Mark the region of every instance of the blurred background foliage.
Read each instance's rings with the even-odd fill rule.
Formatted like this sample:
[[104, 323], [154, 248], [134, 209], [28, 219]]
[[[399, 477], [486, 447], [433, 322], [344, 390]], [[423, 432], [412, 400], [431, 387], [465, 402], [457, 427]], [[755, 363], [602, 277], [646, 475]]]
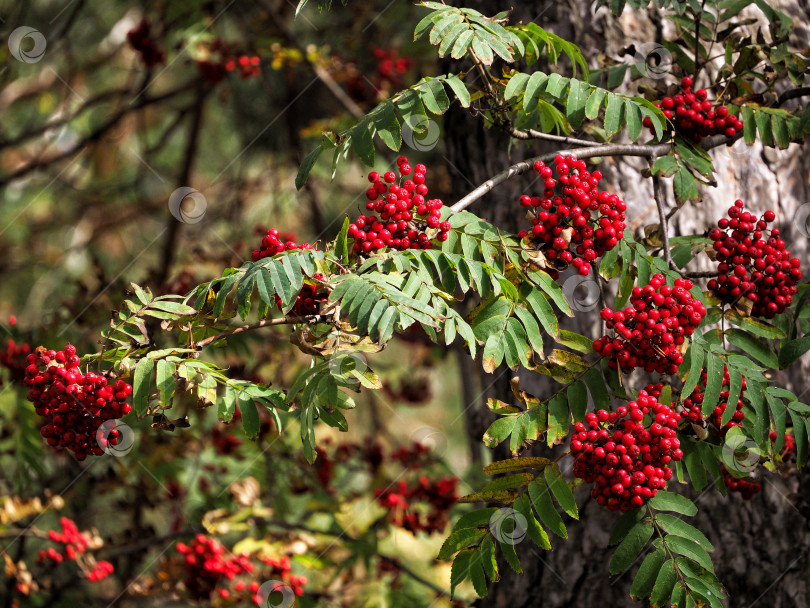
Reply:
[[[293, 182], [300, 161], [326, 131], [343, 128], [390, 93], [436, 71], [432, 48], [411, 42], [420, 9], [408, 2], [373, 1], [321, 14], [311, 5], [295, 20], [293, 2], [282, 1], [60, 2], [0, 2], [0, 25], [4, 42], [21, 25], [40, 31], [48, 45], [43, 55], [27, 62], [16, 59], [6, 43], [0, 49], [0, 332], [1, 341], [60, 349], [72, 342], [81, 353], [98, 351], [97, 338], [133, 281], [160, 293], [181, 293], [248, 259], [270, 226], [312, 243], [333, 239], [346, 213], [355, 214], [365, 202], [365, 169], [349, 164], [331, 180], [329, 163], [319, 163], [305, 188], [297, 192]], [[480, 479], [470, 479], [457, 359], [412, 335], [372, 358], [386, 390], [358, 397], [358, 408], [348, 413], [350, 433], [319, 431], [324, 453], [313, 468], [304, 461], [296, 434], [277, 435], [268, 419], [259, 442], [246, 441], [240, 423], [220, 424], [213, 408], [200, 410], [195, 402], [175, 403], [174, 419], [157, 430], [129, 415], [135, 443], [128, 454], [79, 462], [46, 446], [19, 376], [3, 368], [0, 398], [0, 499], [3, 503], [0, 539], [6, 570], [0, 585], [0, 606], [185, 606], [191, 603], [176, 543], [200, 533], [216, 536], [229, 551], [292, 557], [292, 571], [309, 579], [299, 603], [305, 606], [445, 606], [449, 567], [434, 561], [443, 534], [404, 531], [395, 509], [384, 507], [374, 492], [416, 483], [423, 474], [431, 480], [460, 477], [458, 492], [467, 493]], [[270, 328], [233, 338], [219, 361], [232, 376], [283, 385], [308, 359], [290, 346], [284, 329]], [[92, 555], [115, 566], [114, 574], [97, 583], [87, 582], [72, 563], [51, 567], [36, 560], [62, 516], [74, 520], [80, 530], [96, 529], [101, 542]], [[205, 198], [204, 216], [196, 223], [179, 223], [167, 205], [172, 192], [179, 187], [197, 188]], [[166, 56], [153, 64], [126, 37], [147, 20], [151, 49]], [[391, 454], [418, 444], [428, 447], [419, 469], [402, 466]], [[218, 45], [237, 61], [237, 68], [212, 78], [209, 64], [219, 62]], [[446, 197], [450, 179], [440, 165], [432, 171], [431, 192]], [[214, 593], [199, 604], [236, 605], [236, 598]], [[428, 162], [441, 156], [441, 146], [428, 152], [412, 152], [413, 162]], [[257, 73], [242, 77], [238, 57], [259, 63]], [[395, 159], [381, 150], [377, 170], [391, 166]], [[367, 454], [378, 444], [383, 460]]]

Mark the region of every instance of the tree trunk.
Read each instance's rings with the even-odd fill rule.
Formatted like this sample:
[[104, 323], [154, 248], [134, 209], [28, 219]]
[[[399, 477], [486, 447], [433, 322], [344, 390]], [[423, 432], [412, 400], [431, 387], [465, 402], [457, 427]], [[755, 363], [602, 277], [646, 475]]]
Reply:
[[[716, 549], [712, 556], [719, 577], [729, 592], [728, 606], [779, 608], [810, 605], [810, 524], [810, 487], [807, 473], [794, 471], [786, 477], [760, 470], [763, 492], [747, 502], [735, 494], [725, 498], [711, 488], [698, 495], [688, 487], [671, 481], [669, 489], [691, 496], [700, 509], [692, 522], [709, 537]], [[581, 521], [567, 523], [570, 536], [567, 540], [552, 537], [553, 551], [544, 553], [526, 540], [517, 547], [525, 573], [517, 576], [501, 559], [501, 578], [476, 605], [484, 607], [535, 608], [641, 606], [629, 597], [629, 587], [641, 559], [623, 575], [610, 577], [607, 566], [612, 550], [607, 547], [609, 535], [617, 516], [594, 504], [587, 485], [576, 492]], [[763, 150], [758, 143], [748, 149], [739, 141], [733, 149], [713, 151], [718, 188], [701, 188], [701, 201], [676, 214], [669, 235], [702, 233], [739, 197], [756, 213], [772, 208], [791, 252], [806, 262], [808, 226], [795, 223], [805, 218], [797, 210], [809, 200], [810, 156], [793, 143], [787, 151]], [[573, 1], [518, 7], [513, 18], [534, 21], [596, 55], [595, 48], [614, 58], [621, 58], [623, 46], [660, 39], [663, 23], [656, 11], [627, 11], [617, 20], [603, 8], [593, 15], [591, 2]], [[453, 179], [453, 202], [512, 163], [553, 149], [535, 142], [531, 148], [518, 144], [509, 149], [509, 138], [495, 130], [484, 129], [481, 117], [472, 117], [456, 107], [446, 115], [447, 162]], [[628, 205], [628, 224], [634, 231], [657, 221], [650, 180], [640, 179], [644, 159], [607, 158], [598, 168], [606, 175], [601, 185], [621, 195]], [[525, 224], [517, 202], [520, 195], [537, 189], [530, 176], [521, 176], [500, 186], [469, 209], [505, 230], [515, 231]], [[504, 368], [483, 377], [480, 389], [507, 402], [512, 399], [508, 381], [513, 372]], [[798, 47], [808, 46], [806, 7], [784, 0], [772, 4], [797, 20]], [[481, 406], [467, 409], [470, 440], [478, 445], [493, 416]], [[806, 389], [803, 379], [808, 367], [806, 357], [793, 371], [776, 373], [774, 382], [801, 395]], [[495, 0], [467, 0], [461, 3], [489, 15], [510, 8], [510, 2]], [[552, 389], [549, 380], [521, 372], [521, 381], [540, 397]], [[572, 329], [591, 336], [599, 329], [596, 314], [579, 314]], [[561, 464], [570, 480], [571, 461], [567, 457]], [[507, 457], [505, 449], [492, 458]], [[674, 199], [667, 183], [670, 205]]]

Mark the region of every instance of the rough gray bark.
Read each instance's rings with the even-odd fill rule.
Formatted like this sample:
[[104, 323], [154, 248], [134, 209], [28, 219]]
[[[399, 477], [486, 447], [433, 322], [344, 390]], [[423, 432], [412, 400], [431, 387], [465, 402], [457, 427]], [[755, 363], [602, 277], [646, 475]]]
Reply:
[[[720, 578], [730, 593], [726, 606], [749, 608], [810, 606], [810, 582], [805, 574], [810, 570], [810, 480], [807, 473], [788, 475], [762, 474], [763, 492], [748, 502], [735, 495], [725, 498], [712, 489], [699, 495], [674, 482], [670, 489], [692, 496], [700, 510], [693, 523], [706, 533], [717, 549], [712, 556]], [[576, 491], [581, 517], [579, 522], [569, 522], [569, 540], [552, 537], [553, 552], [541, 552], [527, 540], [516, 548], [526, 573], [518, 577], [503, 562], [501, 582], [490, 586], [490, 594], [475, 605], [486, 607], [539, 608], [640, 606], [629, 597], [629, 587], [639, 563], [622, 576], [609, 577], [607, 540], [616, 517], [591, 501], [588, 486]], [[713, 151], [718, 188], [701, 188], [701, 201], [681, 211], [672, 223], [670, 236], [703, 232], [739, 197], [754, 211], [775, 210], [784, 236], [797, 257], [807, 262], [807, 226], [796, 226], [799, 208], [810, 200], [810, 156], [795, 144], [785, 151], [764, 150], [758, 145], [748, 148], [739, 142], [733, 149]], [[618, 21], [601, 8], [594, 16], [591, 2], [573, 1], [516, 7], [517, 19], [535, 20], [596, 56], [597, 49], [611, 57], [620, 58], [622, 48], [632, 43], [656, 41], [665, 25], [655, 11], [627, 11]], [[483, 128], [481, 119], [471, 118], [464, 112], [452, 110], [446, 117], [447, 159], [453, 180], [453, 202], [513, 162], [554, 149], [536, 143], [530, 148], [516, 146], [509, 150], [509, 139], [501, 133]], [[611, 189], [619, 193], [628, 204], [628, 225], [635, 230], [657, 220], [650, 180], [640, 179], [644, 159], [607, 159], [599, 167]], [[517, 203], [519, 195], [532, 190], [531, 177], [523, 176], [500, 186], [469, 209], [506, 230], [517, 230], [523, 222]], [[480, 379], [480, 389], [506, 400], [511, 398], [508, 381], [513, 372], [503, 369]], [[483, 408], [469, 408], [467, 424], [472, 441], [477, 443], [494, 417]], [[807, 46], [807, 6], [792, 0], [773, 2], [799, 22], [796, 33]], [[789, 373], [779, 373], [774, 380], [800, 394], [806, 391], [806, 360]], [[494, 0], [466, 0], [463, 4], [489, 14], [512, 7], [509, 2]], [[595, 317], [580, 315], [573, 328], [587, 335], [597, 330]], [[550, 388], [543, 378], [524, 379], [539, 396]], [[671, 185], [666, 184], [672, 205]], [[696, 262], [690, 270], [701, 269]]]

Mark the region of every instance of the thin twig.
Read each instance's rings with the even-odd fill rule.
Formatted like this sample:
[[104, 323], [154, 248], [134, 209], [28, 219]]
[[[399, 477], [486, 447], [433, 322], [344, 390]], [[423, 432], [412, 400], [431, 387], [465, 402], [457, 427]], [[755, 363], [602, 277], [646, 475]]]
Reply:
[[[202, 130], [204, 106], [209, 91], [201, 83], [197, 89], [197, 96], [192, 111], [191, 121], [189, 125], [184, 155], [184, 162], [177, 181], [178, 188], [188, 187], [191, 180], [194, 162], [196, 158], [200, 136]], [[176, 242], [182, 223], [170, 214], [167, 219], [167, 234], [163, 244], [161, 261], [156, 280], [157, 285], [163, 285], [169, 275], [176, 250]]]
[[[254, 519], [252, 523], [278, 527], [286, 530], [297, 531], [301, 531], [313, 534], [322, 534], [337, 539], [342, 539], [348, 543], [358, 543], [357, 539], [347, 534], [345, 530], [338, 533], [326, 530], [320, 530], [304, 525], [306, 524], [293, 523], [277, 520], [272, 520]], [[443, 597], [450, 597], [450, 594], [432, 582], [424, 578], [409, 567], [405, 565], [397, 558], [380, 553], [377, 554], [379, 558], [393, 565], [416, 581], [424, 585]]]
[[312, 71], [354, 118], [361, 119], [366, 114], [363, 110], [345, 91], [334, 79], [326, 69], [311, 59], [305, 47], [299, 42], [299, 37], [294, 34], [277, 14], [270, 2], [264, 0], [260, 0], [260, 4], [264, 7], [273, 23], [285, 39], [286, 43], [296, 48]]
[[106, 101], [127, 94], [128, 89], [121, 88], [103, 92], [83, 103], [77, 110], [62, 117], [37, 126], [14, 137], [0, 142], [0, 149], [19, 146], [27, 140], [36, 137], [45, 133], [49, 130], [53, 130], [63, 126], [77, 118], [93, 107]]
[[509, 124], [495, 123], [513, 138], [523, 140], [543, 140], [577, 146], [593, 147], [594, 146], [606, 146], [610, 144], [596, 142], [591, 140], [586, 140], [565, 136], [560, 136], [541, 132], [533, 129], [519, 130]]
[[0, 188], [36, 170], [45, 168], [59, 161], [69, 158], [82, 151], [90, 144], [100, 140], [106, 132], [113, 128], [128, 114], [134, 111], [166, 100], [189, 91], [189, 85], [185, 84], [174, 90], [152, 97], [142, 96], [139, 102], [120, 110], [96, 130], [79, 141], [75, 145], [64, 151], [46, 158], [37, 159], [6, 175], [0, 177]]
[[553, 159], [557, 154], [566, 155], [574, 155], [579, 159], [607, 156], [639, 156], [646, 157], [665, 154], [673, 147], [669, 143], [652, 146], [625, 144], [600, 145], [588, 148], [562, 150], [548, 153], [518, 163], [497, 174], [470, 192], [451, 207], [451, 211], [455, 213], [465, 209], [500, 184], [508, 180], [531, 170], [534, 163], [539, 160], [544, 162]]
[[316, 322], [320, 315], [310, 315], [298, 317], [286, 317], [262, 320], [255, 323], [243, 325], [197, 342], [195, 347], [198, 351], [210, 344], [227, 337], [259, 328], [272, 326], [301, 323], [311, 323]]
[[[662, 232], [662, 245], [665, 262], [670, 269], [676, 270], [671, 257], [671, 251], [669, 241], [669, 227], [668, 220], [664, 205], [663, 195], [661, 191], [660, 178], [656, 173], [652, 175], [654, 197], [659, 216], [659, 220]], [[650, 166], [654, 163], [656, 157], [650, 157]]]
[[[601, 310], [606, 308], [606, 302], [604, 289], [602, 283], [603, 279], [599, 272], [598, 266], [595, 260], [591, 262], [591, 267], [595, 277], [599, 291], [600, 310]], [[600, 315], [602, 330], [602, 334], [605, 335], [607, 331], [606, 322]]]
[[699, 51], [700, 49], [700, 28], [702, 16], [705, 6], [706, 0], [702, 0], [700, 11], [697, 15], [695, 21], [695, 50], [694, 54], [695, 58], [695, 67], [693, 84], [696, 85], [698, 76], [700, 69]]
[[777, 102], [777, 106], [780, 106], [786, 102], [792, 99], [798, 98], [810, 95], [810, 87], [802, 87], [788, 90], [782, 93], [779, 97]]
[[666, 216], [667, 220], [669, 220], [673, 217], [680, 211], [681, 207], [676, 204], [667, 214]]
[[[667, 155], [674, 146], [670, 142], [652, 145], [628, 144], [604, 144], [586, 148], [561, 150], [544, 154], [518, 163], [497, 174], [471, 191], [456, 203], [449, 208], [454, 214], [465, 209], [499, 185], [531, 170], [535, 161], [540, 160], [545, 162], [554, 158], [557, 154], [564, 155], [574, 155], [579, 159], [613, 156], [657, 157]], [[705, 138], [699, 146], [707, 150], [736, 140], [742, 133], [738, 133], [733, 139], [722, 135]]]
[[381, 559], [388, 562], [398, 569], [412, 578], [416, 581], [429, 588], [441, 597], [450, 597], [450, 594], [432, 582], [424, 578], [409, 567], [403, 564], [399, 559], [380, 554]]
[[138, 552], [143, 550], [152, 548], [157, 545], [162, 545], [164, 542], [187, 536], [193, 536], [204, 531], [202, 528], [191, 528], [159, 536], [149, 538], [127, 545], [105, 547], [102, 551], [105, 558], [109, 559], [120, 556]]
[[49, 539], [48, 534], [34, 527], [21, 530], [16, 528], [12, 528], [0, 531], [0, 538], [8, 538], [33, 537], [43, 539]]
[[683, 272], [681, 273], [683, 277], [691, 279], [708, 278], [713, 278], [719, 276], [721, 273], [715, 270], [716, 271], [705, 271]]
[[482, 78], [488, 95], [493, 103], [493, 108], [497, 116], [493, 123], [514, 138], [522, 140], [544, 140], [578, 146], [592, 147], [600, 144], [598, 142], [563, 136], [548, 134], [533, 129], [521, 130], [514, 127], [505, 108], [499, 104], [498, 95], [490, 81], [489, 75], [478, 57], [472, 52], [471, 57]]

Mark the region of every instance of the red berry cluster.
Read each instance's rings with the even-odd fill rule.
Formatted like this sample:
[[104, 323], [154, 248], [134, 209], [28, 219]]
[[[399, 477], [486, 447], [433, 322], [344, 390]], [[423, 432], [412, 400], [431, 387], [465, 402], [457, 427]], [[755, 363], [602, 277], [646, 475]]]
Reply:
[[127, 33], [127, 40], [134, 50], [139, 53], [142, 60], [146, 67], [150, 68], [156, 65], [164, 63], [166, 59], [166, 53], [152, 37], [151, 32], [151, 24], [149, 20], [143, 19], [137, 27]]
[[[299, 249], [308, 250], [314, 247], [309, 243], [296, 244], [292, 239], [295, 235], [289, 234], [282, 235], [277, 229], [269, 229], [262, 240], [260, 249], [252, 251], [252, 259], [256, 261], [287, 251]], [[315, 314], [319, 312], [320, 303], [329, 298], [327, 293], [319, 293], [317, 285], [305, 283], [298, 295], [295, 303], [289, 314], [293, 316], [302, 316]], [[323, 280], [323, 275], [317, 273], [313, 276], [318, 280]], [[281, 308], [281, 299], [275, 295], [277, 305]], [[283, 237], [292, 237], [284, 242]]]
[[[234, 582], [233, 589], [236, 594], [233, 599], [237, 604], [244, 600], [245, 591], [252, 597], [256, 605], [263, 605], [260, 597], [256, 596], [260, 589], [260, 585], [254, 581], [248, 582], [241, 580]], [[217, 590], [218, 595], [224, 599], [228, 599], [231, 598], [231, 592], [224, 588], [221, 588]], [[279, 589], [275, 589], [272, 591], [279, 591]], [[265, 605], [270, 605], [269, 602]]]
[[367, 436], [365, 440], [362, 444], [353, 442], [343, 442], [336, 446], [334, 453], [334, 462], [339, 463], [343, 463], [354, 457], [358, 457], [364, 461], [373, 471], [377, 470], [385, 458], [382, 447], [378, 442]]
[[609, 413], [605, 409], [586, 414], [586, 423], [575, 423], [570, 449], [575, 458], [573, 475], [595, 485], [591, 493], [596, 502], [611, 511], [624, 511], [641, 506], [661, 489], [665, 488], [672, 475], [668, 462], [681, 460], [683, 453], [676, 435], [676, 428], [681, 416], [645, 391], [640, 391], [637, 399]]
[[674, 280], [674, 288], [665, 284], [665, 277], [661, 274], [655, 274], [646, 287], [633, 287], [629, 306], [622, 311], [616, 311], [606, 308], [601, 311], [601, 317], [606, 323], [606, 328], [614, 330], [615, 338], [605, 336], [594, 341], [594, 349], [604, 357], [609, 357], [609, 366], [613, 369], [621, 368], [627, 371], [640, 367], [649, 373], [654, 371], [673, 375], [684, 359], [679, 349], [686, 337], [690, 336], [706, 314], [706, 306], [690, 295], [691, 281], [679, 278]]
[[391, 458], [399, 462], [404, 467], [415, 469], [419, 469], [422, 465], [426, 455], [429, 453], [429, 448], [419, 442], [415, 442], [410, 448], [404, 446], [395, 451], [391, 454]]
[[[731, 428], [740, 424], [744, 418], [743, 403], [742, 397], [747, 386], [745, 379], [742, 379], [742, 388], [731, 420], [723, 427], [722, 418], [727, 406], [729, 396], [730, 380], [728, 369], [724, 367], [723, 381], [718, 404], [709, 416], [708, 420], [720, 434], [724, 435]], [[690, 396], [683, 401], [683, 416], [694, 424], [703, 424], [702, 405], [708, 377], [706, 371], [704, 370], [696, 387]]]
[[425, 183], [427, 168], [421, 163], [412, 168], [407, 157], [401, 155], [397, 160], [400, 179], [412, 175], [398, 185], [396, 172], [388, 171], [382, 176], [376, 172], [369, 173], [368, 178], [372, 185], [366, 192], [368, 200], [366, 209], [377, 214], [361, 215], [349, 227], [348, 236], [355, 241], [351, 250], [357, 254], [366, 254], [389, 247], [399, 250], [432, 248], [432, 240], [446, 241], [451, 224], [440, 220], [443, 203], [440, 199], [424, 200], [429, 190]]
[[[286, 243], [288, 241], [297, 242], [298, 238], [297, 233], [290, 231], [283, 232], [279, 231], [277, 235], [277, 239], [282, 243]], [[269, 230], [265, 225], [259, 224], [253, 227], [253, 232], [258, 236], [263, 236], [267, 234]]]
[[[749, 500], [761, 491], [762, 485], [758, 482], [743, 478], [737, 478], [730, 475], [725, 467], [721, 465], [721, 473], [723, 477], [723, 481], [730, 492], [739, 493], [744, 500]], [[785, 441], [780, 456], [783, 462], [789, 462], [795, 455], [795, 440], [792, 434], [786, 432]], [[778, 436], [775, 431], [770, 431], [769, 436], [772, 445], [774, 445]]]
[[283, 555], [279, 558], [265, 557], [260, 560], [272, 568], [268, 578], [279, 580], [291, 588], [296, 596], [303, 596], [303, 588], [308, 582], [308, 577], [292, 574], [291, 558], [287, 555]]
[[249, 558], [248, 554], [227, 557], [225, 549], [216, 539], [207, 537], [199, 533], [190, 544], [177, 543], [176, 548], [183, 557], [186, 573], [185, 586], [191, 596], [196, 600], [209, 599], [212, 593], [217, 592], [223, 599], [230, 595], [226, 589], [220, 587], [225, 580], [232, 581], [236, 576], [253, 572], [254, 567]]
[[227, 550], [215, 539], [199, 533], [190, 544], [177, 543], [176, 549], [182, 557], [187, 576], [184, 582], [186, 589], [195, 600], [210, 600], [212, 595], [238, 603], [248, 600], [260, 606], [268, 599], [260, 596], [261, 586], [256, 581], [234, 580], [237, 576], [254, 573], [254, 578], [260, 569], [262, 578], [281, 581], [278, 586], [287, 585], [298, 596], [303, 595], [303, 587], [309, 582], [306, 577], [292, 574], [292, 568], [289, 556], [284, 555], [279, 558], [267, 557], [260, 557], [259, 561], [270, 568], [264, 568], [259, 564], [254, 564], [247, 553], [236, 556], [226, 557]]
[[[784, 443], [780, 455], [783, 462], [791, 460], [795, 455], [795, 437], [790, 433], [786, 431], [784, 438]], [[771, 431], [769, 434], [772, 446], [775, 444], [778, 435], [775, 431]]]
[[400, 57], [396, 50], [388, 50], [378, 47], [372, 49], [372, 53], [377, 62], [376, 73], [373, 79], [376, 90], [398, 90], [404, 87], [402, 77], [413, 66], [413, 60], [409, 57]]
[[239, 438], [230, 433], [227, 428], [222, 428], [222, 425], [217, 424], [212, 428], [211, 435], [212, 444], [217, 453], [222, 456], [230, 456], [236, 453], [242, 442]]
[[[582, 276], [589, 274], [591, 262], [616, 246], [623, 235], [626, 205], [617, 195], [597, 189], [602, 176], [600, 171], [588, 172], [584, 161], [568, 156], [557, 155], [554, 159], [555, 166], [553, 170], [541, 161], [534, 162], [534, 169], [543, 181], [544, 187], [543, 197], [522, 195], [519, 203], [530, 210], [532, 230], [519, 232], [521, 239], [531, 235], [543, 251], [545, 257], [561, 269], [572, 263]], [[558, 184], [562, 186], [558, 194], [555, 189]], [[555, 171], [558, 179], [552, 178]], [[558, 275], [554, 269], [550, 274]]]
[[314, 465], [318, 480], [322, 487], [331, 493], [331, 485], [334, 474], [334, 462], [326, 451], [326, 450], [319, 446], [316, 446], [316, 459]]
[[292, 237], [295, 235], [289, 234], [282, 235], [277, 229], [269, 229], [266, 234], [262, 239], [260, 248], [252, 252], [252, 260], [257, 261], [264, 258], [271, 257], [279, 253], [298, 249], [307, 250], [313, 249], [312, 244], [304, 242], [298, 245], [293, 239], [283, 240], [284, 237]]
[[[672, 97], [665, 97], [654, 106], [662, 109], [664, 115], [673, 122], [677, 133], [699, 143], [704, 137], [720, 134], [733, 138], [743, 127], [743, 122], [729, 112], [728, 108], [724, 106], [714, 106], [711, 101], [707, 101], [707, 91], [703, 88], [692, 93], [691, 88], [693, 83], [691, 78], [685, 77], [681, 80], [682, 91]], [[643, 123], [651, 131], [655, 131], [650, 117], [645, 117]]]
[[229, 73], [236, 71], [245, 79], [259, 75], [261, 58], [255, 55], [238, 54], [228, 49], [222, 38], [217, 38], [211, 45], [206, 58], [197, 61], [197, 67], [208, 83], [217, 84]]
[[166, 282], [158, 291], [159, 295], [166, 295], [171, 294], [184, 295], [188, 293], [192, 288], [198, 284], [194, 273], [189, 268], [185, 268], [174, 278]]
[[104, 561], [97, 561], [93, 568], [86, 575], [88, 580], [95, 582], [102, 580], [114, 572], [114, 567], [110, 562]]
[[[242, 456], [238, 453], [238, 449], [243, 443], [239, 436], [234, 436], [235, 429], [241, 429], [242, 414], [240, 409], [236, 406], [233, 416], [229, 423], [216, 423], [211, 430], [211, 439], [213, 447], [219, 455], [226, 456], [233, 456], [237, 459], [242, 459]], [[261, 440], [274, 431], [274, 424], [271, 417], [259, 410], [260, 426], [256, 437]], [[254, 376], [247, 379], [257, 384], [264, 384], [264, 382], [259, 376]]]
[[371, 53], [376, 61], [372, 74], [369, 79], [368, 71], [361, 69], [357, 64], [356, 60], [343, 61], [339, 54], [332, 54], [333, 68], [344, 68], [342, 79], [340, 74], [336, 74], [336, 78], [344, 81], [350, 97], [359, 103], [374, 102], [387, 97], [393, 91], [401, 90], [404, 84], [403, 75], [413, 66], [413, 60], [409, 57], [401, 57], [396, 50], [387, 50], [380, 48], [374, 48]]
[[656, 384], [647, 384], [643, 390], [650, 396], [653, 397], [657, 400], [660, 399], [664, 386], [661, 382]]
[[70, 560], [76, 560], [78, 554], [84, 554], [90, 545], [90, 539], [79, 531], [77, 525], [71, 520], [63, 516], [60, 521], [62, 532], [60, 533], [55, 530], [48, 531], [48, 538], [53, 542], [65, 546], [61, 554], [50, 547], [47, 551], [40, 551], [39, 556], [39, 564], [48, 559], [56, 563], [61, 563], [65, 557]]
[[[406, 372], [406, 375], [399, 379], [399, 387], [395, 386], [392, 382], [387, 380], [383, 382], [383, 390], [388, 397], [394, 401], [403, 402], [409, 405], [416, 406], [427, 403], [431, 399], [432, 395], [430, 379], [426, 376], [414, 374], [412, 369]], [[414, 327], [412, 324], [408, 329]]]
[[[389, 517], [394, 524], [413, 533], [424, 531], [428, 533], [438, 532], [444, 529], [448, 522], [448, 513], [458, 499], [457, 492], [458, 479], [454, 477], [444, 477], [434, 482], [430, 481], [424, 476], [420, 476], [418, 482], [410, 486], [403, 480], [398, 482], [395, 486], [376, 491], [375, 495], [380, 505], [390, 510]], [[414, 506], [413, 502], [422, 502], [430, 507], [430, 511], [423, 517], [423, 513]]]
[[749, 500], [761, 491], [762, 487], [760, 483], [743, 478], [736, 478], [729, 474], [725, 466], [721, 465], [721, 472], [725, 485], [730, 492], [739, 493], [744, 500]]
[[0, 350], [0, 366], [7, 368], [13, 381], [23, 381], [25, 377], [25, 370], [28, 364], [26, 359], [31, 352], [30, 344], [25, 343], [17, 344], [14, 340], [9, 338], [7, 341], [5, 350]]
[[771, 229], [767, 235], [767, 225], [775, 220], [775, 212], [767, 210], [758, 220], [755, 215], [743, 210], [744, 202], [737, 199], [728, 212], [728, 218], [720, 218], [717, 227], [709, 230], [709, 238], [714, 241], [714, 249], [719, 263], [717, 269], [720, 274], [717, 278], [709, 281], [708, 286], [721, 300], [732, 303], [744, 296], [754, 304], [750, 315], [770, 319], [783, 312], [790, 305], [797, 290], [796, 285], [801, 280], [800, 261], [796, 258], [792, 258], [777, 228]]
[[30, 387], [27, 398], [34, 403], [37, 414], [45, 417], [48, 423], [41, 428], [41, 434], [51, 446], [65, 448], [73, 452], [77, 460], [83, 460], [88, 454], [101, 455], [108, 445], [116, 446], [120, 433], [114, 428], [99, 436], [99, 429], [105, 421], [119, 418], [131, 412], [131, 406], [125, 401], [132, 393], [131, 386], [119, 379], [110, 386], [107, 377], [90, 372], [82, 373], [79, 369], [79, 358], [73, 345], [67, 345], [63, 351], [46, 350], [42, 347], [37, 348], [35, 353], [28, 355], [28, 365], [25, 372], [25, 384]]
[[318, 482], [330, 495], [344, 489], [340, 484], [339, 469], [336, 465], [353, 461], [345, 467], [355, 472], [365, 465], [375, 480], [380, 482], [374, 494], [379, 504], [389, 510], [388, 520], [393, 524], [415, 533], [421, 531], [431, 533], [443, 530], [448, 522], [448, 515], [458, 498], [456, 492], [458, 481], [455, 477], [446, 477], [430, 480], [424, 475], [407, 480], [400, 474], [393, 482], [390, 475], [380, 475], [382, 463], [388, 458], [409, 470], [426, 469], [430, 463], [429, 449], [425, 445], [417, 443], [394, 450], [386, 456], [380, 444], [368, 437], [364, 443], [344, 442], [337, 445], [331, 454], [322, 446], [316, 447], [317, 457], [314, 467]]
[[[38, 565], [48, 564], [54, 566], [61, 564], [65, 560], [75, 561], [87, 553], [88, 549], [93, 549], [93, 539], [86, 534], [81, 532], [73, 521], [64, 517], [60, 521], [62, 533], [52, 530], [48, 531], [48, 539], [64, 547], [59, 551], [52, 547], [40, 551], [37, 560]], [[100, 581], [114, 572], [113, 565], [106, 561], [91, 561], [92, 565], [86, 570], [86, 578], [93, 582]]]
[[[333, 483], [337, 464], [344, 464], [351, 459], [356, 458], [369, 468], [372, 473], [376, 474], [385, 459], [382, 447], [378, 442], [367, 437], [365, 442], [361, 443], [349, 442], [342, 442], [336, 446], [331, 456], [324, 447], [316, 446], [317, 458], [314, 464], [316, 474], [321, 485], [327, 492], [334, 493]], [[403, 453], [411, 453], [406, 446], [392, 453], [391, 458], [410, 468], [418, 469], [421, 465], [402, 458]], [[422, 445], [418, 447], [427, 451]]]
[[[296, 301], [289, 314], [292, 316], [304, 316], [318, 314], [320, 311], [320, 303], [328, 300], [328, 294], [324, 292], [319, 293], [318, 286], [313, 284], [305, 283], [296, 298]], [[317, 273], [313, 275], [316, 280], [323, 280], [323, 275]], [[277, 305], [281, 308], [282, 306], [280, 298], [276, 296]]]

